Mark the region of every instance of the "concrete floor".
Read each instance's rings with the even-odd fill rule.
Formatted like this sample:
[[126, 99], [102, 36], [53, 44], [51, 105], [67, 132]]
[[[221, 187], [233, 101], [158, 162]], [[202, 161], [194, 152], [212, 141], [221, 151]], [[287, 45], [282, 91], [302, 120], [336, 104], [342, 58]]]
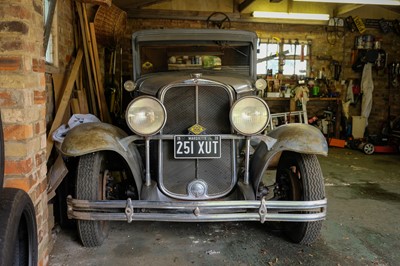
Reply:
[[400, 155], [390, 155], [384, 154], [364, 155], [361, 151], [332, 148], [328, 157], [319, 157], [324, 175], [328, 200], [328, 216], [323, 227], [321, 238], [311, 246], [303, 246], [290, 243], [283, 238], [279, 231], [268, 229], [258, 223], [181, 223], [137, 222], [132, 224], [114, 223], [108, 239], [100, 248], [84, 248], [80, 244], [75, 231], [62, 230], [56, 237], [54, 248], [50, 256], [50, 265], [204, 265], [381, 265], [400, 265]]

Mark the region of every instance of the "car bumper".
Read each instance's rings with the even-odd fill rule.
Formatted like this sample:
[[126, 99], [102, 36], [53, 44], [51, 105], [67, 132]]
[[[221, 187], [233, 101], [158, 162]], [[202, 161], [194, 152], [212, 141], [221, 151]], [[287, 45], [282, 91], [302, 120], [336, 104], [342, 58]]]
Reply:
[[133, 221], [157, 221], [180, 222], [212, 222], [235, 221], [259, 221], [263, 223], [267, 221], [308, 222], [324, 220], [326, 216], [327, 199], [312, 201], [267, 201], [263, 199], [259, 201], [255, 200], [227, 201], [204, 201], [200, 202], [188, 201], [178, 201], [168, 202], [136, 200], [107, 200], [93, 201], [73, 199], [70, 195], [67, 199], [68, 211], [68, 216], [70, 219], [91, 220], [127, 221], [129, 223]]

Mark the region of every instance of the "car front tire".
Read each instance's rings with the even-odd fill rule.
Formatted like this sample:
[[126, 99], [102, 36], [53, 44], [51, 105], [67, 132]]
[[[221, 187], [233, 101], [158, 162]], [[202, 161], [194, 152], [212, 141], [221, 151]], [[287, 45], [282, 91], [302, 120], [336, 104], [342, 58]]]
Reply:
[[[105, 154], [101, 152], [95, 152], [97, 153], [88, 154], [80, 157], [77, 170], [76, 187], [76, 195], [77, 199], [88, 200], [101, 200], [105, 199], [105, 185], [104, 176], [106, 161]], [[109, 226], [109, 222], [105, 221], [96, 221], [78, 220], [77, 223], [78, 231], [82, 244], [87, 247], [93, 247], [100, 246], [108, 236]]]
[[[283, 196], [282, 200], [307, 201], [321, 200], [325, 198], [325, 192], [322, 171], [316, 155], [310, 155], [291, 152], [284, 152], [279, 163], [277, 173], [277, 182], [279, 185]], [[284, 232], [289, 239], [295, 243], [309, 245], [316, 241], [320, 234], [322, 226], [322, 221], [316, 221], [314, 222], [287, 222], [283, 223]]]

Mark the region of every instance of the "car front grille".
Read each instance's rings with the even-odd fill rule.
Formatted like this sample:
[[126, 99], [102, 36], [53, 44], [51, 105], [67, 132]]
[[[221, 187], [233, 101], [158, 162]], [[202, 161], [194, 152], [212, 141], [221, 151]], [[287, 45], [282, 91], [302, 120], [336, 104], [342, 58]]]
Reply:
[[[199, 121], [197, 123], [206, 128], [206, 134], [227, 134], [231, 133], [231, 128], [229, 120], [230, 102], [230, 97], [226, 90], [222, 87], [213, 85], [214, 86], [199, 86], [198, 105]], [[195, 86], [178, 86], [169, 89], [164, 98], [164, 102], [167, 112], [167, 121], [162, 134], [188, 134], [188, 128], [196, 124], [196, 93]]]
[[[167, 122], [161, 134], [188, 134], [188, 129], [197, 123], [205, 128], [205, 134], [231, 134], [231, 126], [229, 120], [229, 113], [232, 99], [228, 90], [220, 85], [213, 84], [199, 85], [196, 95], [196, 85], [191, 85], [181, 84], [168, 89], [164, 95], [163, 102], [167, 112]], [[189, 197], [187, 190], [188, 184], [195, 180], [202, 180], [207, 183], [208, 189], [208, 198], [214, 198], [226, 194], [233, 186], [235, 181], [234, 172], [234, 158], [233, 154], [235, 150], [233, 140], [222, 140], [221, 147], [221, 158], [217, 159], [174, 159], [174, 151], [173, 140], [162, 140], [162, 153], [159, 158], [162, 162], [159, 180], [162, 190], [168, 194], [182, 199]], [[196, 122], [196, 109], [198, 114]]]

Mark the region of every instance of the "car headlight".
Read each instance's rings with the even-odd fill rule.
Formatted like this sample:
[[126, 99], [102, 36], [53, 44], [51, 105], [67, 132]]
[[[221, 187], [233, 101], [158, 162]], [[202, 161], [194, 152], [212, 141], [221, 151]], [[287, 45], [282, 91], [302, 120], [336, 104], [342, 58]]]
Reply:
[[253, 96], [247, 96], [249, 97], [244, 97], [235, 102], [231, 109], [230, 114], [230, 118], [232, 125], [237, 132], [244, 135], [250, 135], [257, 134], [263, 131], [267, 126], [270, 120], [270, 112], [267, 104], [260, 98]]
[[166, 112], [165, 108], [161, 102], [157, 99], [153, 97], [146, 96], [142, 96], [137, 98], [131, 102], [128, 106], [126, 113], [126, 120], [129, 127], [136, 134], [144, 136], [148, 136], [156, 134], [162, 129], [165, 124], [166, 120]]
[[126, 91], [131, 92], [135, 90], [136, 86], [136, 85], [132, 80], [128, 80], [124, 83], [124, 87]]

